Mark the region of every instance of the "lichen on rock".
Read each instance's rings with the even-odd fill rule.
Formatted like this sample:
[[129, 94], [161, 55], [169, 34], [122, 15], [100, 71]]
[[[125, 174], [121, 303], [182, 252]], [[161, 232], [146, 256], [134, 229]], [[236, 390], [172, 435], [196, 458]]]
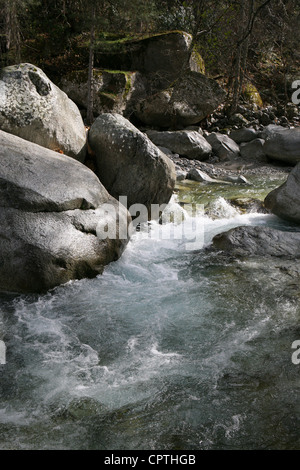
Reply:
[[2, 69], [0, 77], [0, 129], [35, 143], [52, 150], [60, 149], [63, 153], [83, 162], [86, 154], [86, 133], [83, 121], [78, 108], [72, 100], [53, 83], [49, 79], [42, 70], [31, 64], [26, 63], [10, 66]]

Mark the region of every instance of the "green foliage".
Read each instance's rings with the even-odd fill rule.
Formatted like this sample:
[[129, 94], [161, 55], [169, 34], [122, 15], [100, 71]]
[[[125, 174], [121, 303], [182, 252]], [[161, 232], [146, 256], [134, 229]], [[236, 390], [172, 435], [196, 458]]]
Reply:
[[[242, 4], [252, 5], [255, 10], [265, 3], [264, 0], [196, 0], [148, 0], [144, 2], [137, 0], [0, 0], [0, 31], [1, 65], [10, 65], [20, 60], [32, 62], [41, 67], [53, 78], [71, 70], [81, 70], [88, 66], [88, 54], [93, 9], [96, 8], [95, 40], [96, 66], [101, 67], [101, 52], [119, 51], [129, 42], [138, 39], [172, 30], [185, 31], [193, 35], [194, 58], [202, 69], [204, 61], [206, 72], [210, 76], [225, 75], [229, 84], [234, 70], [241, 23], [240, 14]], [[260, 11], [255, 20], [249, 39], [249, 55], [243, 71], [247, 80], [256, 84], [260, 77], [257, 70], [258, 58], [262, 56], [264, 51], [274, 52], [274, 57], [280, 57], [280, 63], [274, 60], [272, 67], [268, 65], [268, 70], [275, 69], [280, 71], [279, 78], [292, 73], [299, 60], [300, 18], [300, 7], [299, 0], [271, 0], [267, 7]], [[249, 25], [245, 21], [244, 30]]]
[[242, 91], [242, 95], [247, 102], [251, 104], [253, 104], [259, 107], [263, 107], [263, 102], [261, 97], [257, 89], [252, 83], [248, 82], [244, 84]]

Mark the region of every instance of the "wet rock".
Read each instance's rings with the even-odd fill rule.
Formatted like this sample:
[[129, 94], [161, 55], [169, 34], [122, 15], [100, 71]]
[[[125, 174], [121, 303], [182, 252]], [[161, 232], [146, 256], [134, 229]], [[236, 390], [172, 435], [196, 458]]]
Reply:
[[187, 177], [187, 172], [185, 171], [180, 170], [176, 170], [176, 181], [182, 181], [186, 179]]
[[74, 421], [87, 419], [91, 419], [91, 417], [99, 416], [103, 415], [108, 412], [108, 409], [102, 404], [96, 400], [90, 397], [80, 397], [74, 398], [68, 404], [56, 408], [53, 404], [50, 408], [51, 418], [56, 421], [62, 421], [69, 420]]
[[214, 247], [230, 253], [235, 256], [269, 256], [283, 258], [300, 258], [300, 232], [289, 232], [277, 230], [269, 227], [255, 226], [244, 226], [232, 229], [224, 233], [218, 235], [213, 238], [213, 243]]
[[265, 207], [264, 202], [258, 199], [252, 198], [232, 198], [234, 199], [230, 199], [230, 203], [234, 206], [238, 208], [242, 213], [270, 213], [270, 211]]
[[227, 175], [223, 177], [224, 180], [232, 183], [239, 184], [251, 185], [251, 183], [242, 175], [233, 175], [235, 176], [229, 175]]

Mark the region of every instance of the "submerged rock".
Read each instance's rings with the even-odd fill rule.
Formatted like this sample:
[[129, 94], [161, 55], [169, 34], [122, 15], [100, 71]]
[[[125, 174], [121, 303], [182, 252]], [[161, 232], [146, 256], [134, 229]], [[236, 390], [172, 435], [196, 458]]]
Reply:
[[269, 227], [255, 226], [242, 226], [217, 235], [213, 239], [213, 246], [229, 253], [235, 256], [268, 256], [290, 258], [300, 258], [300, 232], [289, 232], [277, 230]]
[[231, 176], [233, 175], [228, 175], [223, 177], [225, 181], [231, 182], [231, 183], [247, 185], [251, 185], [253, 183], [250, 183], [243, 175], [239, 175]]
[[151, 204], [159, 204], [168, 203], [172, 195], [176, 179], [175, 164], [154, 145], [148, 137], [121, 115], [105, 113], [99, 116], [92, 125], [89, 134], [89, 143], [96, 155], [97, 173], [101, 181], [113, 197], [128, 196], [128, 207], [136, 203], [145, 205], [147, 209], [151, 209]]
[[104, 405], [93, 398], [89, 397], [77, 397], [79, 398], [74, 398], [67, 404], [58, 407], [53, 404], [50, 408], [50, 413], [52, 419], [59, 422], [69, 420], [74, 421], [88, 419], [92, 419], [90, 417], [101, 416], [107, 413], [108, 409]]
[[74, 102], [69, 99], [67, 95], [48, 79], [42, 70], [30, 64], [21, 64], [3, 68], [0, 77], [0, 129], [52, 150], [60, 150], [65, 154], [83, 162], [86, 154], [86, 132], [80, 112]]
[[252, 198], [241, 198], [240, 197], [236, 198], [230, 199], [230, 203], [234, 206], [238, 208], [242, 213], [270, 213], [270, 211], [265, 207], [264, 202], [258, 199]]
[[[93, 277], [102, 272], [104, 266], [120, 256], [128, 241], [127, 235], [124, 239], [119, 239], [119, 227], [121, 223], [126, 229], [130, 219], [128, 212], [111, 197], [91, 170], [71, 158], [54, 152], [10, 134], [0, 131], [0, 154], [1, 158], [0, 177], [0, 289], [15, 292], [42, 292], [74, 279]], [[114, 224], [114, 215], [118, 216], [115, 225], [115, 237], [101, 239], [97, 234], [108, 224]], [[112, 210], [106, 214], [107, 206]]]

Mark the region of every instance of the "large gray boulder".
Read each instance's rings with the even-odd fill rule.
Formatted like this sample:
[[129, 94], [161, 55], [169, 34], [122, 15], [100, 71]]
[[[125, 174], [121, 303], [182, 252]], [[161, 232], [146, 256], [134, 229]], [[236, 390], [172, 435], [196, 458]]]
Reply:
[[118, 40], [104, 41], [103, 46], [99, 40], [97, 46], [98, 53], [95, 57], [95, 66], [112, 70], [139, 71], [146, 77], [151, 87], [157, 90], [167, 87], [181, 75], [183, 69], [186, 69], [204, 73], [204, 61], [195, 47], [191, 52], [192, 39], [191, 35], [183, 31], [169, 31], [161, 33], [137, 38], [124, 39], [123, 41]]
[[27, 63], [3, 68], [0, 75], [0, 129], [52, 150], [56, 150], [83, 162], [86, 154], [86, 132], [81, 115], [75, 103], [70, 100], [67, 95], [48, 79], [42, 70]]
[[213, 239], [213, 244], [215, 248], [220, 249], [235, 256], [266, 256], [290, 258], [300, 258], [300, 232], [292, 232], [282, 231], [268, 227], [256, 226], [241, 226], [215, 236]]
[[168, 131], [162, 132], [151, 130], [146, 133], [150, 139], [155, 145], [168, 148], [173, 152], [190, 159], [205, 160], [209, 157], [212, 151], [212, 147], [207, 141], [199, 132], [190, 130], [176, 131]]
[[289, 175], [286, 182], [279, 187], [269, 193], [266, 197], [264, 203], [266, 208], [270, 210], [274, 214], [284, 219], [292, 221], [300, 224], [300, 163], [298, 163], [293, 169]]
[[233, 160], [240, 156], [240, 149], [238, 144], [228, 136], [220, 133], [213, 132], [205, 137], [211, 146], [214, 153], [218, 156], [221, 161], [228, 161]]
[[241, 129], [236, 129], [231, 131], [229, 135], [230, 138], [234, 140], [237, 144], [239, 144], [243, 142], [249, 142], [257, 138], [257, 133], [255, 129], [251, 128], [239, 128]]
[[259, 162], [266, 162], [267, 160], [264, 150], [264, 145], [265, 141], [263, 139], [257, 138], [249, 142], [245, 142], [240, 144], [240, 149], [241, 157], [246, 159], [249, 160]]
[[[42, 292], [73, 279], [93, 277], [102, 272], [104, 266], [120, 256], [128, 241], [128, 237], [119, 238], [119, 226], [127, 228], [130, 218], [126, 209], [118, 204], [108, 193], [93, 172], [74, 159], [57, 153], [7, 133], [0, 131], [0, 206], [0, 290], [19, 292]], [[116, 235], [107, 238], [103, 235], [107, 223], [112, 228], [109, 233], [113, 235], [113, 227]], [[114, 225], [114, 218], [119, 220]]]
[[141, 101], [137, 104], [135, 114], [138, 119], [147, 125], [165, 128], [169, 128], [184, 127], [198, 123], [210, 114], [222, 103], [225, 98], [225, 93], [215, 80], [207, 77], [200, 73], [191, 71], [183, 74], [169, 87], [154, 94]]
[[272, 137], [279, 131], [283, 131], [287, 130], [287, 128], [280, 125], [274, 124], [270, 124], [266, 126], [259, 132], [258, 133], [258, 138], [260, 138], [266, 140], [271, 137]]
[[266, 141], [263, 148], [264, 151], [267, 156], [273, 159], [278, 160], [285, 162], [289, 164], [295, 164], [300, 162], [300, 128], [284, 129], [273, 129], [273, 131]]
[[95, 120], [89, 132], [89, 143], [96, 156], [97, 173], [101, 181], [113, 197], [126, 196], [129, 207], [136, 203], [145, 205], [149, 211], [151, 204], [159, 204], [168, 203], [173, 191], [176, 179], [175, 164], [153, 144], [150, 139], [125, 118], [118, 114], [104, 113]]

